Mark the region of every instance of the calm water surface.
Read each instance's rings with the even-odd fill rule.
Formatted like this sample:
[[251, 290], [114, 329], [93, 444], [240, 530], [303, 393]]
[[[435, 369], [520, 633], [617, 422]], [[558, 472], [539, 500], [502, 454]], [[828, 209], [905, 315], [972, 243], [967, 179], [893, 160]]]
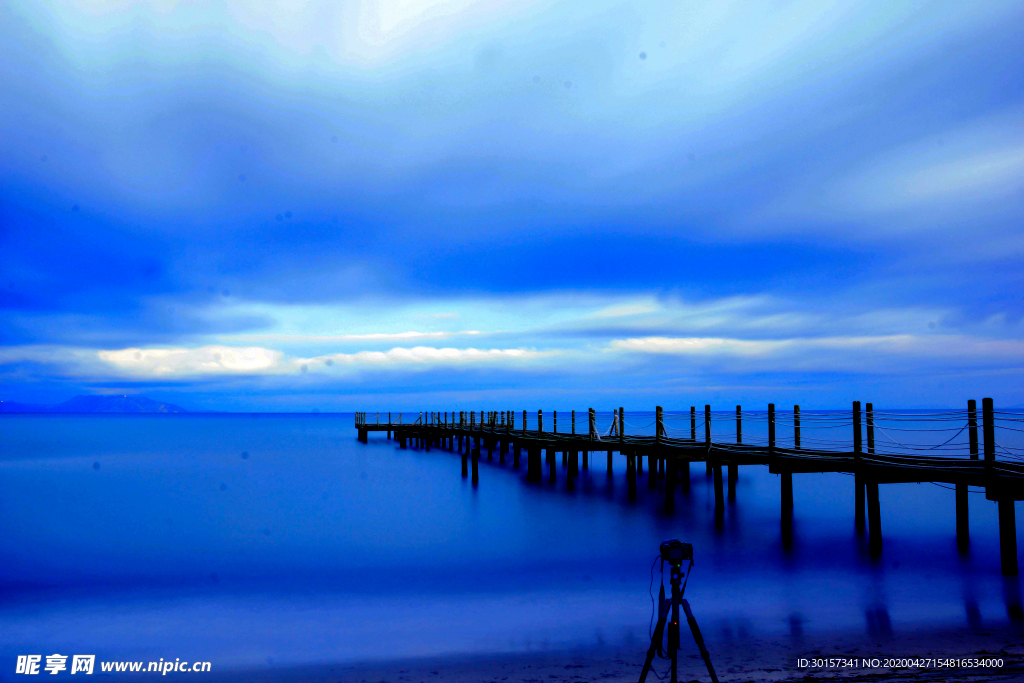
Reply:
[[[710, 643], [747, 637], [851, 630], [874, 634], [913, 628], [1004, 623], [1019, 609], [1019, 583], [1000, 577], [996, 509], [982, 494], [971, 494], [971, 549], [963, 556], [955, 548], [954, 491], [931, 484], [883, 485], [880, 496], [885, 544], [883, 558], [871, 561], [853, 523], [854, 479], [838, 474], [794, 475], [794, 543], [783, 549], [779, 521], [779, 479], [761, 467], [744, 467], [721, 527], [715, 526], [712, 485], [701, 464], [693, 466], [691, 495], [678, 494], [675, 514], [663, 514], [663, 490], [648, 493], [645, 472], [636, 502], [626, 500], [624, 459], [616, 454], [614, 479], [607, 479], [603, 452], [573, 492], [566, 492], [560, 460], [558, 485], [526, 485], [522, 469], [483, 460], [478, 488], [462, 479], [459, 455], [440, 450], [401, 450], [381, 434], [358, 444], [351, 415], [268, 415], [102, 416], [2, 415], [0, 424], [0, 655], [30, 652], [93, 653], [102, 659], [175, 658], [213, 661], [217, 667], [317, 662], [458, 652], [492, 652], [646, 640], [650, 610], [651, 563], [661, 540], [673, 536], [694, 544], [696, 565], [686, 593]], [[756, 441], [758, 426], [744, 428]]]

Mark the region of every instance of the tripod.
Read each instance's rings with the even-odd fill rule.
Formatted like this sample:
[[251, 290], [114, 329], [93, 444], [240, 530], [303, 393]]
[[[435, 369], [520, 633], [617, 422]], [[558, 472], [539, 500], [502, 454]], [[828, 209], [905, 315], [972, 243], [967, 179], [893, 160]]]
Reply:
[[671, 619], [667, 624], [667, 653], [671, 661], [671, 683], [677, 683], [677, 663], [680, 640], [679, 607], [683, 608], [692, 634], [710, 675], [712, 683], [718, 683], [717, 677], [697, 624], [687, 600], [682, 597], [684, 590], [682, 563], [684, 559], [688, 559], [687, 578], [693, 566], [692, 545], [673, 540], [661, 544], [661, 562], [669, 561], [670, 567], [671, 599], [666, 599], [663, 578], [659, 594], [659, 613], [658, 620], [644, 666], [639, 679], [639, 683], [644, 683], [656, 654], [662, 655], [662, 640], [664, 636], [667, 619], [671, 612]]

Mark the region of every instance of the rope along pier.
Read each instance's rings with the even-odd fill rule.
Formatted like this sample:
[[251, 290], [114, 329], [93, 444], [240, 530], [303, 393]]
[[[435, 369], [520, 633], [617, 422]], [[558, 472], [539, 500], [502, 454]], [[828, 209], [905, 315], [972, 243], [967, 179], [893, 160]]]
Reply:
[[[581, 470], [591, 469], [593, 453], [607, 453], [607, 477], [613, 477], [613, 454], [625, 456], [628, 496], [635, 498], [646, 460], [648, 489], [664, 488], [666, 512], [673, 512], [676, 493], [690, 493], [690, 463], [705, 462], [707, 476], [713, 477], [716, 523], [721, 525], [727, 501], [733, 503], [740, 466], [766, 466], [781, 478], [780, 519], [784, 546], [792, 542], [793, 475], [832, 472], [853, 475], [855, 490], [855, 526], [859, 534], [867, 533], [870, 554], [877, 557], [883, 552], [878, 485], [917, 482], [947, 485], [956, 491], [956, 538], [962, 552], [969, 547], [968, 500], [969, 486], [984, 490], [986, 499], [998, 504], [1001, 567], [1004, 575], [1018, 574], [1014, 501], [1024, 499], [1024, 448], [1011, 445], [1024, 437], [1024, 412], [996, 411], [991, 398], [985, 398], [980, 412], [972, 399], [964, 411], [875, 411], [871, 403], [854, 402], [848, 411], [801, 411], [798, 405], [782, 414], [770, 403], [766, 411], [711, 411], [711, 405], [668, 414], [659, 406], [652, 412], [596, 411], [569, 414], [569, 424], [558, 429], [558, 412], [552, 412], [548, 421], [544, 412], [487, 411], [433, 412], [382, 414], [355, 413], [359, 441], [366, 442], [368, 432], [385, 432], [402, 447], [441, 448], [462, 453], [462, 475], [478, 484], [481, 450], [492, 460], [496, 450], [502, 465], [508, 456], [517, 470], [526, 454], [526, 480], [537, 483], [558, 481], [556, 461], [561, 455], [566, 489], [572, 490]], [[627, 419], [650, 422], [633, 425]]]

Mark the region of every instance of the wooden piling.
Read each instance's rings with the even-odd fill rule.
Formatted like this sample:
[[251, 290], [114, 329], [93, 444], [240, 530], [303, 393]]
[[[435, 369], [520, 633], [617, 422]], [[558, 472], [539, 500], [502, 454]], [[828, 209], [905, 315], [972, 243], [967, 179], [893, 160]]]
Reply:
[[1003, 575], [1014, 576], [1018, 574], [1018, 566], [1014, 500], [1001, 491], [994, 473], [995, 455], [994, 408], [992, 398], [983, 398], [983, 416], [984, 462], [989, 482], [988, 486], [990, 491], [994, 489], [998, 507], [1001, 567]]
[[[705, 427], [706, 457], [707, 467], [711, 467], [714, 480], [715, 508], [716, 514], [716, 521], [720, 521], [725, 505], [723, 489], [722, 472], [720, 458], [712, 456], [711, 428], [711, 409], [710, 405], [705, 405]], [[714, 459], [715, 465], [711, 464]]]
[[794, 405], [794, 446], [795, 450], [801, 450], [801, 438], [800, 415], [800, 405]]
[[872, 455], [875, 453], [874, 440], [874, 428], [873, 405], [870, 401], [865, 406], [866, 435], [867, 439], [867, 452]]
[[567, 486], [571, 491], [574, 486], [575, 479], [579, 477], [579, 462], [578, 453], [574, 451], [570, 454], [569, 461], [569, 467], [567, 475]]
[[471, 457], [472, 478], [472, 482], [473, 486], [477, 485], [479, 481], [479, 450], [474, 450]]
[[[956, 526], [957, 546], [960, 552], [966, 552], [969, 547], [969, 507], [968, 488], [967, 484], [956, 483]], [[977, 410], [976, 401], [972, 399], [968, 401], [968, 431], [970, 460], [978, 460]]]
[[966, 484], [957, 483], [956, 486], [956, 497], [955, 501], [956, 509], [956, 538], [958, 550], [962, 553], [967, 551], [969, 547], [969, 515], [968, 488]]
[[976, 401], [972, 399], [968, 401], [968, 425], [969, 437], [970, 457], [973, 461], [978, 459], [978, 435], [977, 412]]
[[675, 458], [665, 458], [665, 464], [666, 468], [665, 475], [665, 506], [666, 512], [670, 513], [674, 511], [674, 494], [677, 483], [676, 468], [676, 462]]
[[736, 444], [742, 444], [742, 431], [741, 420], [742, 410], [740, 405], [736, 405]]
[[530, 445], [527, 450], [528, 466], [528, 473], [527, 475], [528, 481], [537, 482], [541, 481], [541, 475], [542, 468], [540, 447], [536, 445]]
[[706, 476], [711, 476], [713, 473], [713, 468], [711, 458], [711, 410], [710, 405], [705, 405], [704, 415], [705, 417], [705, 442], [706, 456], [705, 460], [706, 464]]
[[781, 507], [784, 512], [792, 511], [794, 507], [793, 498], [793, 481], [792, 472], [785, 472], [780, 475], [781, 481]]
[[792, 543], [793, 509], [793, 503], [792, 472], [783, 472], [780, 474], [781, 484], [781, 531], [783, 547], [787, 549], [791, 547]]
[[627, 485], [629, 497], [632, 499], [636, 497], [637, 488], [636, 483], [637, 473], [636, 464], [636, 455], [632, 452], [627, 453]]
[[860, 471], [861, 461], [861, 405], [859, 401], [854, 401], [852, 409], [853, 438], [855, 466], [855, 527], [858, 534], [863, 534], [865, 529], [865, 500], [866, 490], [864, 478]]
[[695, 406], [691, 406], [690, 414], [691, 418], [691, 440], [695, 442], [696, 440], [696, 417]]
[[[735, 502], [736, 488], [736, 484], [738, 477], [738, 465], [731, 461], [728, 467], [728, 501], [731, 503]], [[742, 409], [740, 405], [736, 405], [736, 437], [738, 446], [742, 444]]]
[[[620, 407], [618, 412], [619, 418], [618, 425], [619, 423], [619, 451], [621, 455], [623, 453], [625, 432], [624, 427], [624, 407]], [[613, 478], [613, 458], [612, 451], [608, 450], [607, 469], [607, 478]]]
[[880, 515], [879, 492], [879, 484], [875, 481], [868, 481], [865, 485], [865, 490], [867, 501], [867, 507], [869, 539], [869, 552], [872, 557], [877, 557], [881, 555], [882, 549], [882, 535]]
[[[656, 489], [657, 485], [657, 470], [656, 465], [657, 461], [661, 456], [661, 447], [664, 435], [663, 410], [662, 406], [656, 406], [655, 415], [655, 449], [653, 455], [648, 455], [648, 489]], [[654, 462], [650, 459], [654, 457]]]
[[1015, 520], [1015, 501], [1008, 499], [1000, 499], [997, 504], [998, 509], [1001, 567], [1003, 575], [1014, 576], [1018, 574], [1017, 546]]

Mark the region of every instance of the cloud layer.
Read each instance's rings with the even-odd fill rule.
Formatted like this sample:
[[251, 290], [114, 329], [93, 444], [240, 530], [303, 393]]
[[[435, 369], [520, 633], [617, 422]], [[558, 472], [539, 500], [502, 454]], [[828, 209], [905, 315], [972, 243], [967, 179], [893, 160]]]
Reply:
[[539, 395], [590, 397], [721, 390], [755, 397], [793, 386], [826, 402], [843, 402], [860, 387], [915, 403], [915, 396], [955, 403], [980, 391], [1022, 404], [1019, 343], [1024, 337], [1024, 140], [1020, 3], [711, 2], [484, 2], [473, 0], [242, 2], [15, 2], [0, 7], [0, 317], [0, 380], [12, 400], [57, 401], [72, 393], [113, 390], [163, 392], [168, 400], [205, 407], [355, 408], [363, 402]]

